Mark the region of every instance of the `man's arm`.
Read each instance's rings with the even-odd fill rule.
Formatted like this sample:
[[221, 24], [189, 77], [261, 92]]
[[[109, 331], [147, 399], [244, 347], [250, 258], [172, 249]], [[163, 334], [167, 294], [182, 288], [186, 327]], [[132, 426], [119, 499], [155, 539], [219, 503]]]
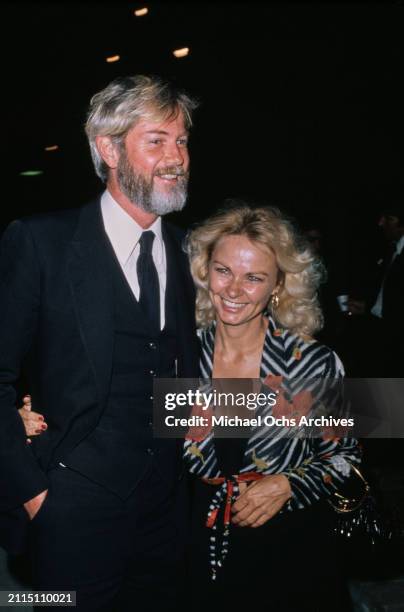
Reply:
[[47, 478], [39, 466], [26, 440], [24, 426], [15, 405], [16, 395], [14, 386], [20, 375], [21, 362], [31, 346], [38, 328], [41, 277], [38, 258], [32, 237], [25, 223], [20, 221], [15, 221], [5, 231], [0, 244], [0, 416], [1, 420], [0, 437], [0, 508], [11, 508], [33, 500], [27, 507], [28, 513], [34, 515], [37, 503], [34, 499], [47, 489]]

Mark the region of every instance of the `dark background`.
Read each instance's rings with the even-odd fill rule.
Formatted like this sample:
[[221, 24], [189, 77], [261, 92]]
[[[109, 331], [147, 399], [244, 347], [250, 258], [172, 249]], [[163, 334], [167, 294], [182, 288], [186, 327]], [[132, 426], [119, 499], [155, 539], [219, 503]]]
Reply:
[[[162, 2], [147, 2], [148, 16], [136, 18], [133, 11], [145, 5], [133, 3], [17, 3], [3, 5], [2, 23], [3, 130], [5, 134], [0, 229], [14, 218], [41, 211], [80, 206], [104, 188], [93, 170], [83, 126], [90, 97], [118, 76], [139, 73], [156, 73], [172, 79], [200, 100], [191, 141], [192, 166], [189, 203], [183, 212], [172, 216], [177, 224], [187, 227], [215, 210], [226, 197], [238, 197], [279, 205], [305, 225], [319, 224], [323, 234], [323, 254], [332, 272], [333, 293], [361, 293], [366, 264], [377, 259], [382, 246], [377, 225], [379, 209], [402, 192], [402, 108], [404, 2], [352, 3]], [[184, 45], [190, 48], [189, 56], [176, 60], [171, 51]], [[22, 170], [39, 169], [44, 174], [32, 177], [20, 176]], [[107, 64], [105, 58], [119, 53], [121, 61]], [[47, 153], [44, 147], [57, 144], [59, 150]]]
[[[212, 212], [224, 197], [241, 196], [278, 203], [297, 215], [318, 214], [334, 237], [355, 228], [373, 225], [379, 204], [401, 189], [402, 133], [403, 2], [367, 3], [269, 3], [239, 2], [217, 3], [146, 2], [150, 14], [137, 19], [132, 11], [144, 5], [120, 3], [17, 3], [2, 5], [2, 71], [6, 152], [3, 170], [1, 220], [3, 225], [13, 218], [39, 211], [80, 205], [103, 187], [93, 173], [83, 127], [89, 97], [118, 75], [152, 72], [173, 78], [201, 100], [192, 140], [192, 182], [188, 210], [177, 219], [183, 226]], [[188, 45], [191, 55], [182, 59], [173, 58], [172, 49]], [[18, 173], [31, 168], [43, 170], [43, 176], [23, 177]], [[105, 58], [118, 53], [122, 58], [118, 63], [106, 64]], [[43, 147], [58, 143], [59, 151], [46, 153]]]

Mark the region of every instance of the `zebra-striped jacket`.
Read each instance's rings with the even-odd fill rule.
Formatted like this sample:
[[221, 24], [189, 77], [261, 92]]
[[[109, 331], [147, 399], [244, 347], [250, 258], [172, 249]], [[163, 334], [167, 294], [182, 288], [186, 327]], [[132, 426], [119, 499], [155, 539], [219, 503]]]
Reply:
[[[322, 498], [329, 496], [341, 487], [350, 474], [351, 465], [360, 464], [361, 454], [357, 439], [331, 436], [318, 437], [262, 436], [259, 430], [252, 430], [246, 446], [243, 463], [240, 467], [239, 474], [250, 472], [258, 472], [264, 475], [277, 474], [284, 474], [288, 477], [292, 491], [292, 496], [285, 509], [291, 510], [303, 508]], [[338, 357], [332, 350], [316, 341], [306, 341], [285, 329], [280, 329], [270, 317], [263, 348], [260, 376], [262, 381], [283, 379], [292, 382], [298, 379], [338, 379], [344, 376], [343, 367]], [[184, 447], [184, 457], [191, 473], [203, 478], [214, 478], [222, 476], [215, 453], [214, 428], [202, 440], [186, 439]], [[201, 344], [201, 359], [200, 364], [202, 379], [210, 379], [212, 374], [215, 330], [215, 323], [209, 328], [199, 332]]]

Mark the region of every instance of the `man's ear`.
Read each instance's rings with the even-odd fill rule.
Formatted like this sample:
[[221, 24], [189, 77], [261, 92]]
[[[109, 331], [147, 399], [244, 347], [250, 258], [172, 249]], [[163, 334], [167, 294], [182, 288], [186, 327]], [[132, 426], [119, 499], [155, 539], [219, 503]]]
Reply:
[[109, 168], [114, 169], [117, 167], [119, 159], [118, 147], [113, 143], [111, 137], [107, 136], [96, 136], [95, 142], [99, 153], [103, 160]]

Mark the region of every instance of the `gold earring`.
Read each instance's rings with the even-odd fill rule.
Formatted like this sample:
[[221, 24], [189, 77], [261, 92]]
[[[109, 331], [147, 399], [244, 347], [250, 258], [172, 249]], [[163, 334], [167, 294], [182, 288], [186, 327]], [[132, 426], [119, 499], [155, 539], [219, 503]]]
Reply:
[[277, 292], [274, 292], [271, 296], [271, 305], [274, 310], [275, 310], [278, 308], [279, 304], [279, 296]]

